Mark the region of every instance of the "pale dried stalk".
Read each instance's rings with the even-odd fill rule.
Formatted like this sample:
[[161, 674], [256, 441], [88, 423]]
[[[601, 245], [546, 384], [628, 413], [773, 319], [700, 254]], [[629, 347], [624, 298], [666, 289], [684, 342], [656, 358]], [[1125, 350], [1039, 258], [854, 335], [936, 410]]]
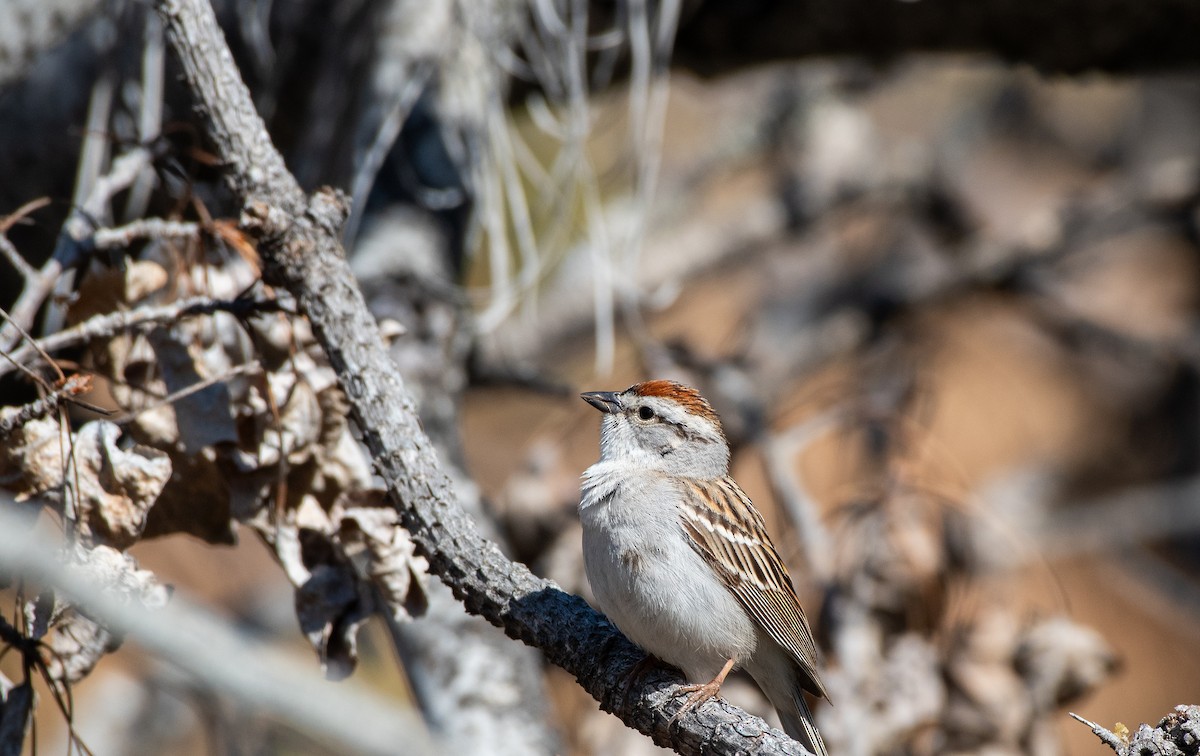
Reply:
[[138, 583], [137, 575], [112, 571], [113, 559], [102, 565], [88, 560], [86, 550], [79, 551], [85, 561], [69, 566], [60, 561], [58, 546], [30, 527], [6, 497], [0, 501], [0, 570], [47, 584], [110, 628], [211, 686], [300, 730], [337, 741], [353, 753], [394, 754], [401, 743], [405, 753], [428, 754], [437, 752], [419, 720], [411, 712], [352, 685], [332, 685], [315, 677], [306, 664], [298, 663], [288, 655], [230, 628], [229, 624], [193, 606], [176, 594], [166, 606], [152, 610], [129, 597], [127, 587]]

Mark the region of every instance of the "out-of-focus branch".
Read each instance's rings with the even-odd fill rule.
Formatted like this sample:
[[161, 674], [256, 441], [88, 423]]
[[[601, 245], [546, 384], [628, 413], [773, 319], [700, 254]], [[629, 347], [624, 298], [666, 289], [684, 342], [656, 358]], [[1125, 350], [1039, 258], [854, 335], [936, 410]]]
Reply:
[[98, 229], [92, 236], [90, 242], [95, 249], [100, 250], [122, 249], [139, 240], [154, 239], [186, 239], [195, 237], [199, 232], [200, 228], [199, 224], [192, 222], [169, 221], [156, 218], [150, 218], [133, 221], [121, 227]]
[[[160, 133], [162, 118], [166, 51], [160, 19], [152, 12], [145, 12], [144, 35], [145, 43], [142, 58], [142, 75], [139, 100], [138, 123], [138, 141], [142, 144], [150, 144]], [[126, 221], [132, 221], [144, 215], [149, 204], [151, 192], [158, 181], [154, 171], [147, 168], [141, 171], [131, 187], [122, 218]]]
[[503, 628], [509, 635], [541, 649], [550, 660], [568, 670], [606, 708], [659, 743], [687, 753], [806, 753], [802, 747], [759, 719], [721, 701], [710, 701], [673, 720], [683, 702], [670, 695], [670, 683], [681, 679], [664, 671], [647, 674], [629, 695], [622, 695], [626, 675], [642, 654], [587, 604], [508, 560], [458, 507], [452, 486], [418, 420], [414, 400], [385, 351], [379, 331], [350, 272], [338, 239], [347, 213], [343, 197], [328, 189], [306, 198], [274, 148], [242, 82], [209, 5], [201, 0], [160, 0], [155, 4], [165, 19], [169, 43], [180, 60], [206, 132], [227, 171], [227, 182], [244, 206], [243, 225], [258, 241], [267, 280], [291, 290], [333, 365], [376, 466], [406, 526], [429, 559], [432, 569], [469, 609]]
[[1052, 554], [1058, 557], [1116, 549], [1127, 545], [1151, 542], [1155, 539], [1200, 531], [1200, 512], [1195, 504], [1200, 493], [1200, 479], [1193, 477], [1165, 484], [1136, 487], [1093, 500], [1076, 503], [1050, 511], [1030, 535], [1041, 543], [1040, 554]]
[[23, 290], [11, 309], [11, 322], [0, 328], [0, 350], [9, 351], [20, 337], [19, 330], [29, 331], [38, 311], [55, 286], [63, 272], [79, 262], [85, 249], [85, 240], [91, 237], [95, 220], [102, 217], [113, 195], [129, 186], [150, 160], [149, 152], [143, 148], [136, 148], [114, 160], [110, 172], [99, 178], [80, 207], [75, 208], [64, 224], [53, 254], [33, 278], [27, 279]]
[[766, 437], [764, 441], [764, 463], [774, 494], [787, 510], [804, 546], [804, 557], [808, 567], [806, 574], [813, 576], [814, 581], [820, 583], [829, 580], [829, 565], [833, 564], [833, 542], [821, 519], [819, 508], [811, 495], [792, 471], [790, 462], [834, 419], [831, 414], [824, 414], [807, 422], [799, 424], [785, 433]]
[[0, 4], [0, 86], [21, 76], [40, 54], [59, 43], [85, 19], [101, 5], [100, 0], [7, 0]]
[[230, 626], [175, 595], [167, 605], [151, 611], [128, 594], [141, 581], [125, 567], [124, 557], [109, 549], [114, 558], [102, 559], [80, 547], [75, 551], [81, 563], [68, 566], [60, 561], [59, 546], [37, 533], [6, 497], [0, 501], [0, 573], [19, 576], [50, 586], [115, 632], [122, 633], [151, 652], [195, 676], [199, 680], [322, 740], [334, 740], [356, 753], [395, 754], [400, 743], [406, 753], [426, 754], [436, 752], [421, 722], [412, 713], [353, 686], [332, 684], [318, 679], [310, 669], [277, 650], [234, 631]]

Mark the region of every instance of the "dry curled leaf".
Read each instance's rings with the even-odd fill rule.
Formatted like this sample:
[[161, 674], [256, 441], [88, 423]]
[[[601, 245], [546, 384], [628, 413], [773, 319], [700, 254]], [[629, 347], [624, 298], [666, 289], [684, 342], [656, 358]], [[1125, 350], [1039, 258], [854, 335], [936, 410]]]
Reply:
[[[92, 347], [93, 368], [112, 382], [114, 400], [131, 415], [130, 434], [165, 451], [179, 474], [167, 483], [149, 517], [148, 535], [187, 532], [211, 542], [233, 541], [235, 522], [245, 523], [270, 545], [295, 589], [299, 622], [331, 678], [350, 674], [357, 661], [356, 635], [364, 620], [377, 612], [401, 622], [426, 610], [426, 561], [417, 555], [394, 510], [383, 504], [364, 451], [353, 435], [347, 418], [348, 410], [333, 373], [305, 321], [275, 313], [239, 319], [228, 313], [191, 318], [138, 333], [123, 334]], [[143, 270], [173, 270], [173, 296], [203, 293], [222, 300], [237, 297], [256, 281], [259, 273], [238, 232], [217, 221], [208, 230], [243, 254], [184, 259], [173, 245], [151, 243], [143, 254]], [[128, 287], [105, 300], [103, 306], [134, 307], [128, 296], [148, 288]], [[253, 360], [261, 369], [229, 380], [219, 379]]]
[[6, 487], [17, 492], [18, 500], [40, 495], [73, 508], [80, 535], [89, 542], [107, 544], [123, 550], [139, 538], [145, 526], [147, 514], [171, 476], [172, 466], [166, 453], [139, 444], [123, 449], [118, 442], [121, 437], [120, 427], [106, 421], [85, 423], [72, 438], [62, 438], [59, 423], [48, 418], [29, 423], [12, 435], [0, 461]]
[[[225, 349], [225, 342], [215, 328], [204, 327], [204, 321], [197, 320], [167, 328], [154, 329], [149, 337], [155, 353], [157, 370], [167, 392], [182, 392], [207, 380], [218, 378], [231, 370], [235, 364]], [[219, 381], [180, 398], [172, 404], [180, 439], [186, 451], [195, 453], [209, 445], [237, 442], [237, 432], [231, 408], [231, 391], [225, 382]]]
[[406, 531], [399, 525], [397, 513], [384, 501], [380, 491], [356, 494], [349, 506], [336, 505], [327, 512], [313, 496], [304, 496], [298, 505], [268, 516], [265, 511], [249, 522], [274, 548], [275, 553], [296, 590], [296, 609], [301, 628], [317, 653], [327, 676], [336, 680], [351, 674], [357, 663], [357, 631], [372, 614], [385, 614], [397, 623], [423, 614], [427, 607], [427, 561], [415, 554], [415, 547]]
[[1121, 722], [1117, 722], [1114, 726], [1113, 731], [1123, 742], [1128, 743], [1132, 734], [1127, 726]]
[[427, 585], [428, 577], [428, 561], [415, 553], [415, 545], [407, 531], [400, 526], [398, 513], [384, 502], [381, 506], [348, 508], [341, 521], [338, 539], [352, 556], [361, 555], [365, 560], [362, 571], [381, 593], [384, 606], [396, 621], [405, 621], [422, 615], [428, 607]]
[[325, 676], [334, 680], [343, 679], [352, 673], [357, 663], [357, 631], [371, 615], [375, 603], [369, 592], [369, 586], [360, 580], [349, 564], [319, 564], [314, 567], [308, 580], [297, 587], [295, 596], [296, 610], [302, 631], [318, 653]]
[[86, 677], [105, 654], [118, 650], [121, 644], [121, 639], [96, 622], [72, 607], [68, 607], [61, 613], [61, 617], [43, 640], [43, 658], [48, 676], [54, 681], [66, 683], [75, 683]]
[[[323, 573], [314, 568], [313, 577], [297, 592], [310, 598], [302, 624], [319, 619], [314, 609], [318, 607], [329, 612], [324, 618], [325, 632], [319, 636], [321, 645], [314, 644], [328, 673], [352, 671], [357, 661], [354, 637], [365, 618], [374, 613], [386, 614], [395, 622], [404, 622], [423, 614], [428, 607], [426, 559], [415, 555], [415, 547], [407, 531], [400, 526], [396, 512], [376, 492], [375, 501], [381, 506], [355, 506], [335, 513], [333, 538], [318, 545], [313, 542], [317, 534], [309, 530], [306, 557], [321, 556]], [[329, 594], [319, 606], [311, 601], [313, 592], [319, 589]]]
[[[53, 681], [68, 683], [77, 682], [87, 676], [102, 656], [120, 647], [121, 638], [71, 605], [59, 600], [51, 590], [25, 604], [26, 619], [34, 637], [41, 640], [46, 671]], [[107, 546], [99, 546], [89, 549], [79, 543], [64, 553], [71, 570], [85, 574], [90, 582], [102, 586], [106, 592], [153, 609], [164, 607], [169, 597], [169, 592], [150, 571], [138, 569], [136, 561], [130, 556]]]

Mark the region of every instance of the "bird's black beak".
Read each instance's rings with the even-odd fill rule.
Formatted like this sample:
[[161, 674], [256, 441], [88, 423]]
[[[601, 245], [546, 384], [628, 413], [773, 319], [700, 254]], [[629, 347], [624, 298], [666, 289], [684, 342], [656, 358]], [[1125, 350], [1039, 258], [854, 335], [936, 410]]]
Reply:
[[618, 394], [611, 392], [586, 392], [581, 394], [582, 399], [600, 411], [607, 414], [615, 414], [621, 410], [621, 404]]

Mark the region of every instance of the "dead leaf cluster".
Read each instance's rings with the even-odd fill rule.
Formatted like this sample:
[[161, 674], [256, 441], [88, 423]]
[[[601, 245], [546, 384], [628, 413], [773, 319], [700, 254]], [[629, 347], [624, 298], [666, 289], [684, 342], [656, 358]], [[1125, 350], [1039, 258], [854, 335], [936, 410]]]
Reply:
[[[343, 677], [356, 665], [356, 631], [368, 617], [379, 612], [401, 622], [424, 611], [426, 567], [373, 478], [367, 457], [354, 437], [336, 379], [303, 320], [276, 311], [262, 312], [250, 307], [248, 316], [227, 311], [145, 324], [87, 340], [78, 366], [96, 379], [98, 389], [87, 396], [109, 411], [111, 419], [75, 420], [59, 415], [22, 422], [0, 448], [0, 480], [18, 499], [53, 506], [79, 548], [111, 548], [120, 554], [141, 539], [182, 532], [212, 543], [232, 543], [241, 523], [269, 544], [296, 589], [296, 609], [300, 625], [332, 677]], [[161, 306], [199, 295], [230, 302], [254, 290], [259, 274], [253, 255], [228, 247], [223, 234], [153, 239], [122, 269], [92, 268], [84, 278], [69, 314], [70, 324], [89, 322], [147, 305]], [[88, 672], [102, 653], [116, 646], [106, 630], [66, 606], [53, 614], [54, 640], [48, 644], [56, 675], [72, 683]], [[5, 418], [21, 409], [5, 407]]]

